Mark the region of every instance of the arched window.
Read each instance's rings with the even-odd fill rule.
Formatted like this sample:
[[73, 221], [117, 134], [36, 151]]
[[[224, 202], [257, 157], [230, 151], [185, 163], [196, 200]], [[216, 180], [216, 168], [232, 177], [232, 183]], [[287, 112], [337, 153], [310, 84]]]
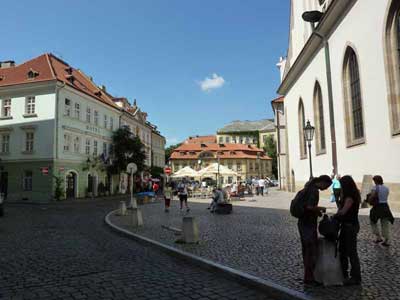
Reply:
[[352, 48], [348, 47], [346, 51], [343, 69], [343, 80], [345, 105], [346, 121], [345, 119], [346, 127], [347, 146], [351, 146], [365, 142], [364, 129], [363, 110], [361, 89], [358, 60], [356, 54]]
[[388, 91], [388, 101], [390, 117], [391, 130], [393, 135], [400, 134], [400, 2], [393, 0], [390, 7], [386, 26], [385, 39], [385, 58], [387, 77], [389, 90]]
[[316, 153], [319, 154], [325, 153], [326, 149], [325, 131], [324, 122], [324, 113], [323, 106], [322, 93], [320, 85], [317, 81], [314, 88], [313, 102], [314, 108], [314, 120], [316, 131], [315, 130], [316, 136], [315, 134], [316, 142]]
[[299, 136], [300, 154], [300, 158], [302, 159], [307, 158], [307, 147], [304, 134], [305, 120], [305, 115], [303, 102], [301, 98], [300, 98], [298, 110], [298, 120]]

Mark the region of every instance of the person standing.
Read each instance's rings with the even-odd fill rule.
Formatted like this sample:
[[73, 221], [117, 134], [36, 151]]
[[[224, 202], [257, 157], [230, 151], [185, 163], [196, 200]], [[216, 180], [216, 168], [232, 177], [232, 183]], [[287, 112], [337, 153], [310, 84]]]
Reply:
[[164, 194], [165, 208], [165, 212], [169, 212], [171, 200], [173, 200], [173, 191], [172, 187], [170, 183], [167, 183], [164, 189]]
[[336, 174], [332, 181], [332, 191], [334, 202], [336, 202], [336, 205], [338, 209], [340, 205], [339, 206], [341, 191], [340, 178], [341, 178], [339, 174]]
[[318, 207], [319, 199], [319, 190], [326, 190], [333, 183], [330, 177], [326, 175], [322, 175], [309, 181], [304, 188], [305, 190], [304, 215], [298, 219], [298, 228], [301, 240], [304, 269], [304, 284], [316, 284], [314, 277], [314, 271], [317, 259], [318, 241], [317, 224], [319, 216], [322, 216], [322, 213], [326, 211], [326, 207]]
[[188, 212], [190, 211], [190, 207], [189, 209], [187, 201], [188, 199], [188, 186], [186, 180], [182, 180], [178, 185], [178, 195], [180, 202], [180, 208], [181, 212], [183, 208], [183, 204], [185, 204], [186, 210]]
[[[389, 246], [390, 234], [390, 227], [394, 222], [394, 218], [388, 204], [389, 189], [383, 184], [383, 178], [379, 175], [375, 175], [373, 179], [375, 185], [372, 189], [370, 197], [375, 197], [376, 201], [370, 211], [370, 222], [373, 234], [376, 236], [375, 243], [381, 243], [382, 246], [387, 247]], [[378, 223], [379, 219], [381, 224], [381, 234], [378, 227]]]
[[[340, 179], [341, 189], [342, 188], [340, 206], [338, 211], [334, 216], [340, 223], [339, 248], [339, 253], [344, 281], [344, 285], [361, 285], [361, 276], [360, 263], [357, 248], [357, 237], [360, 227], [358, 218], [359, 208], [361, 200], [361, 196], [356, 184], [351, 176], [346, 175]], [[351, 266], [350, 277], [349, 276], [349, 261]]]
[[260, 192], [262, 196], [264, 195], [264, 191], [266, 182], [266, 180], [262, 178], [261, 177], [258, 181], [259, 194]]

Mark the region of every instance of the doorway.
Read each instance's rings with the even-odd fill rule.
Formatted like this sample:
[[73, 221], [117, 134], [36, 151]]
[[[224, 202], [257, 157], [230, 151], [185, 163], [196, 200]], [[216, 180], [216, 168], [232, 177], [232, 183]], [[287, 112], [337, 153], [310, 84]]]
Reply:
[[4, 195], [4, 199], [7, 199], [8, 189], [8, 172], [1, 172], [0, 175], [0, 193], [3, 193]]
[[66, 198], [69, 199], [74, 199], [76, 196], [76, 186], [77, 182], [76, 177], [77, 177], [75, 173], [73, 172], [69, 172], [66, 177]]

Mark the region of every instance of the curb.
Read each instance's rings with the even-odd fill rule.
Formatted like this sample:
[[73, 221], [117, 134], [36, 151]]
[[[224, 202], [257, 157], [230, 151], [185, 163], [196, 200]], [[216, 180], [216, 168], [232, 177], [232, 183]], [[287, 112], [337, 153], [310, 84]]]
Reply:
[[167, 245], [143, 236], [131, 232], [114, 224], [110, 220], [110, 216], [119, 210], [115, 210], [108, 213], [105, 217], [104, 221], [111, 229], [121, 234], [131, 238], [145, 245], [156, 247], [166, 253], [179, 258], [207, 270], [218, 272], [235, 281], [247, 286], [255, 288], [267, 293], [270, 296], [277, 299], [298, 300], [318, 300], [318, 299], [279, 285], [275, 283], [249, 274], [223, 265]]

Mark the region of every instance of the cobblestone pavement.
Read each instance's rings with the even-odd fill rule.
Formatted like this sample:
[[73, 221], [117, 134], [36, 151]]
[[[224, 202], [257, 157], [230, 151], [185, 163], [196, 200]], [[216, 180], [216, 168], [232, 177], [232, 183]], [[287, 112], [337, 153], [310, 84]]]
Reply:
[[[360, 216], [361, 230], [359, 236], [359, 252], [362, 269], [363, 283], [361, 287], [329, 287], [305, 288], [302, 282], [302, 275], [303, 271], [299, 238], [297, 230], [297, 220], [290, 216], [288, 210], [253, 207], [247, 207], [242, 203], [234, 204], [234, 213], [230, 215], [216, 215], [210, 214], [205, 203], [199, 203], [189, 202], [191, 209], [189, 215], [197, 217], [202, 242], [198, 245], [184, 245], [173, 243], [177, 239], [173, 232], [161, 228], [161, 224], [180, 228], [184, 213], [179, 212], [178, 203], [174, 201], [172, 210], [168, 213], [163, 213], [163, 205], [159, 203], [142, 207], [145, 226], [137, 229], [129, 228], [129, 218], [113, 217], [113, 221], [134, 232], [222, 264], [277, 283], [283, 286], [323, 299], [358, 299], [362, 300], [371, 299], [400, 299], [400, 278], [399, 274], [400, 266], [400, 227], [397, 219], [393, 228], [393, 241], [389, 249], [385, 249], [373, 243], [367, 216]], [[264, 201], [289, 201], [280, 197], [289, 195], [274, 191]], [[249, 203], [262, 202], [263, 198], [259, 197], [254, 201], [249, 200]]]
[[0, 218], [0, 299], [158, 299], [271, 299], [266, 296], [246, 287], [171, 257], [150, 247], [146, 247], [114, 233], [103, 223], [105, 214], [117, 206], [117, 202], [103, 201], [76, 204], [46, 205], [7, 205], [5, 218]]

